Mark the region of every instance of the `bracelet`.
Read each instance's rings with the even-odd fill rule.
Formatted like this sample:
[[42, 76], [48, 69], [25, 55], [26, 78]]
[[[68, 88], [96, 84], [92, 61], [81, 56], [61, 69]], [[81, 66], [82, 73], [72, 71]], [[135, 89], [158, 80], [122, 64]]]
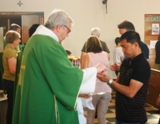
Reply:
[[113, 82], [113, 79], [110, 79], [107, 83], [110, 87]]

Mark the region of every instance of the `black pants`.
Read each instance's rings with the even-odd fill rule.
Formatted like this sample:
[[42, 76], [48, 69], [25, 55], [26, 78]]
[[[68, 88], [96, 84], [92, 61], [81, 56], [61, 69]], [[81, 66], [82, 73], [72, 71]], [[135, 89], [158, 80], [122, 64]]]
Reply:
[[12, 124], [12, 119], [13, 105], [13, 100], [14, 86], [14, 81], [7, 80], [3, 79], [2, 82], [2, 84], [3, 88], [7, 95], [8, 101], [8, 107], [7, 111], [6, 120], [7, 124]]
[[117, 70], [115, 72], [116, 76], [118, 76], [118, 73], [121, 71]]

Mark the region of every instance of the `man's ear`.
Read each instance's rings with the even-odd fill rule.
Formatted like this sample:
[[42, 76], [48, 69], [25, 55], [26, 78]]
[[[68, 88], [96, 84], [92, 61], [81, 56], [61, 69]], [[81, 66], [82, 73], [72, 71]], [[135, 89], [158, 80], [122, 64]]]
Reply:
[[60, 24], [55, 28], [56, 32], [60, 32], [62, 30], [62, 26], [64, 26]]
[[138, 47], [139, 46], [140, 47], [138, 43], [136, 42], [134, 42], [135, 46]]

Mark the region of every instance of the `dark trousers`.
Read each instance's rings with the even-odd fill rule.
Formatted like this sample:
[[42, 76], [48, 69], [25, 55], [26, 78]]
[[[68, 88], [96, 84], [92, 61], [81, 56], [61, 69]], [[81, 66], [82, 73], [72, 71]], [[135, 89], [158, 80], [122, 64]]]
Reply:
[[12, 124], [12, 119], [13, 105], [13, 100], [14, 86], [14, 81], [7, 80], [3, 79], [2, 81], [2, 85], [4, 90], [7, 95], [8, 101], [8, 107], [7, 111], [6, 120], [7, 124]]
[[133, 123], [123, 122], [116, 120], [116, 124], [145, 124], [147, 123], [142, 123], [136, 122], [138, 123]]
[[117, 70], [115, 72], [116, 76], [118, 76], [118, 73], [121, 71]]

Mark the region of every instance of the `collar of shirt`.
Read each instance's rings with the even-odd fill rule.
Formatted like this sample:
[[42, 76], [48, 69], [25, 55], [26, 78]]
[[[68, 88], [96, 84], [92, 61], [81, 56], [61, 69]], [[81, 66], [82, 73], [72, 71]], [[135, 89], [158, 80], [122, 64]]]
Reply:
[[42, 25], [40, 25], [37, 29], [33, 35], [39, 34], [49, 36], [56, 40], [58, 43], [59, 41], [59, 40], [57, 36], [56, 36], [54, 32], [47, 28]]
[[132, 63], [130, 64], [134, 63], [137, 63], [137, 59], [141, 58], [141, 57], [145, 55], [142, 53], [138, 55], [134, 58], [132, 60], [130, 59], [128, 60]]

